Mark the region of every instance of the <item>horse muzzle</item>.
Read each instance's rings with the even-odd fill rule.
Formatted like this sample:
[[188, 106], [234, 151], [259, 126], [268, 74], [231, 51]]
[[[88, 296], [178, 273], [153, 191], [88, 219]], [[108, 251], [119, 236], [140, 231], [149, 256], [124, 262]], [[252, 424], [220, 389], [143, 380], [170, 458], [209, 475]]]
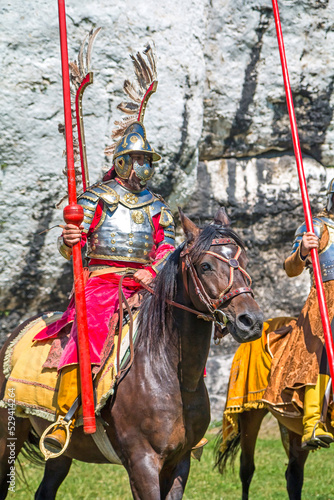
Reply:
[[[262, 334], [263, 323], [264, 317], [262, 311], [250, 312], [249, 311], [238, 314], [234, 320], [229, 320], [226, 326], [233, 337], [238, 343], [243, 343], [248, 342], [259, 339]], [[227, 313], [227, 317], [229, 316]]]

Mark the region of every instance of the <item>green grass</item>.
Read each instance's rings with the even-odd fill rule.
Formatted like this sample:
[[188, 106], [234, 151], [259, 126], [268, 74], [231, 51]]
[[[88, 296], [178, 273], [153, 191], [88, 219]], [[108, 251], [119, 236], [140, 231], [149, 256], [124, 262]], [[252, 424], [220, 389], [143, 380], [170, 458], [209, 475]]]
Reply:
[[[128, 500], [132, 499], [125, 470], [119, 466], [87, 464], [79, 462], [74, 462], [68, 476], [60, 488], [56, 500]], [[263, 431], [257, 443], [256, 456], [256, 471], [251, 485], [250, 494], [250, 500], [283, 500], [288, 498], [286, 490], [284, 472], [288, 461], [276, 431]], [[188, 500], [236, 500], [241, 498], [238, 461], [234, 471], [230, 470], [224, 477], [212, 470], [213, 462], [214, 432], [208, 433], [209, 444], [205, 447], [201, 462], [192, 460], [191, 470], [184, 498]], [[310, 454], [306, 463], [303, 496], [303, 500], [334, 500], [334, 444], [331, 449], [318, 451]], [[43, 474], [43, 470], [28, 463], [26, 459], [22, 459], [23, 467], [29, 483], [29, 489], [21, 482], [17, 481], [15, 493], [9, 493], [8, 500], [23, 500], [32, 499]]]

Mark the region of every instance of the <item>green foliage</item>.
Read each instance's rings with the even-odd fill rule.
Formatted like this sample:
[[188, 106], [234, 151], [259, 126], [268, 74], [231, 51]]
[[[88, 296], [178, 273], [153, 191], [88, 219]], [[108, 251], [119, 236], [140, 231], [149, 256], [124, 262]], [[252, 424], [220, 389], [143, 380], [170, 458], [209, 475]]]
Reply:
[[[74, 462], [67, 478], [59, 489], [57, 499], [62, 500], [132, 500], [126, 472], [121, 466], [99, 465]], [[241, 485], [239, 479], [239, 467], [235, 466], [235, 471], [230, 471], [224, 476], [219, 475], [213, 468], [213, 458], [214, 434], [208, 434], [209, 444], [205, 447], [201, 462], [192, 460], [191, 471], [184, 498], [186, 500], [234, 500], [241, 499]], [[287, 462], [287, 458], [279, 439], [270, 437], [258, 439], [256, 453], [256, 469], [250, 490], [250, 500], [277, 500], [288, 499], [287, 495], [284, 475]], [[303, 500], [334, 500], [334, 444], [331, 449], [311, 453], [306, 463], [303, 496]], [[43, 475], [43, 470], [32, 465], [22, 458], [23, 467], [26, 474], [30, 489], [22, 482], [16, 484], [16, 492], [8, 495], [9, 500], [24, 500], [33, 496]]]
[[0, 318], [3, 317], [8, 317], [11, 311], [9, 310], [0, 310]]

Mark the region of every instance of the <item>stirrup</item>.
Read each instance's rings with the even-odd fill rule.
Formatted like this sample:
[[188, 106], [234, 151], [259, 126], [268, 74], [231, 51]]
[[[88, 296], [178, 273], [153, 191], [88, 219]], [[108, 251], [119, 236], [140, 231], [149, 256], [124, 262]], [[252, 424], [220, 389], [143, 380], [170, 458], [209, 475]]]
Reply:
[[327, 442], [319, 437], [315, 435], [317, 428], [320, 423], [325, 426], [325, 428], [324, 432], [328, 432], [325, 424], [319, 420], [318, 420], [314, 426], [312, 434], [309, 440], [302, 443], [301, 448], [305, 450], [311, 450], [309, 451], [315, 450], [319, 448], [329, 448], [331, 442], [334, 442], [334, 439], [330, 440]]
[[[66, 450], [69, 444], [71, 435], [70, 426], [73, 420], [66, 421], [63, 416], [59, 415], [57, 421], [51, 424], [43, 433], [40, 439], [39, 446], [40, 450], [44, 456], [46, 462], [49, 458], [56, 458], [63, 454]], [[47, 450], [44, 444], [44, 440], [49, 433], [52, 428], [58, 426], [64, 426], [66, 434], [66, 438], [65, 443], [63, 447], [59, 452], [55, 453]]]

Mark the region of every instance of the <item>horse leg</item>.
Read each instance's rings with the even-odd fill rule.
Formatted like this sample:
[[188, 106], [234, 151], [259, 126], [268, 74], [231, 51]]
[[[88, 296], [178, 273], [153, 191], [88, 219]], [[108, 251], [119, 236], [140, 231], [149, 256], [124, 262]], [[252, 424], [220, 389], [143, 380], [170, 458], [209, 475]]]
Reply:
[[288, 452], [289, 461], [287, 469], [285, 474], [287, 483], [287, 487], [289, 498], [291, 500], [301, 500], [301, 498], [304, 474], [304, 467], [309, 451], [301, 449], [301, 435], [295, 433], [289, 430], [288, 432], [289, 436], [289, 454]]
[[188, 453], [172, 470], [167, 467], [162, 469], [160, 476], [161, 496], [161, 500], [180, 500], [183, 498], [184, 492], [189, 474], [190, 468], [190, 453]]
[[258, 434], [263, 418], [269, 412], [266, 409], [243, 411], [239, 416], [240, 434], [241, 455], [240, 458], [240, 471], [239, 473], [242, 484], [242, 500], [248, 500], [250, 484], [255, 470], [254, 455], [256, 442]]
[[35, 500], [55, 500], [57, 492], [61, 484], [66, 477], [71, 467], [72, 459], [66, 456], [61, 456], [54, 459], [47, 460], [45, 467], [44, 475], [39, 487], [35, 495]]
[[159, 474], [161, 469], [161, 464], [160, 457], [154, 453], [153, 455], [152, 450], [146, 452], [142, 449], [139, 454], [135, 453], [126, 461], [125, 466], [129, 476], [130, 485], [133, 497], [136, 500], [160, 500], [161, 498], [159, 478]]
[[31, 426], [28, 418], [21, 418], [15, 417], [14, 421], [10, 420], [11, 415], [6, 408], [0, 408], [0, 489], [0, 500], [4, 500], [6, 497], [9, 489], [15, 491], [15, 461], [24, 443], [28, 437]]

